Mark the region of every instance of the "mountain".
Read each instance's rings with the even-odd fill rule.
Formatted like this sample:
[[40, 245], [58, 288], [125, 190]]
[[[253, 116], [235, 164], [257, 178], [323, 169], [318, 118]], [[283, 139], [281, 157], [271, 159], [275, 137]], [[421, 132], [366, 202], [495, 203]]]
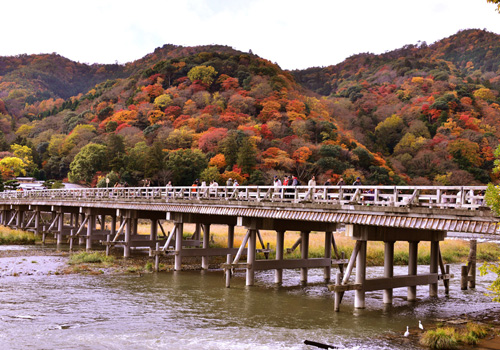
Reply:
[[[189, 185], [197, 178], [222, 182], [231, 177], [241, 183], [271, 184], [274, 175], [295, 174], [304, 184], [314, 174], [321, 182], [343, 176], [348, 182], [360, 175], [366, 184], [476, 184], [492, 181], [493, 151], [498, 145], [500, 112], [498, 96], [500, 87], [498, 55], [500, 44], [499, 35], [478, 30], [467, 30], [433, 44], [410, 45], [381, 55], [365, 54], [354, 55], [338, 65], [290, 72], [260, 57], [220, 45], [192, 47], [165, 45], [139, 60], [123, 65], [89, 65], [73, 62], [56, 54], [7, 57], [0, 57], [0, 167], [4, 179], [24, 169], [28, 174], [41, 178], [64, 178], [83, 183], [102, 184], [105, 175], [115, 181], [137, 185], [147, 178], [154, 184], [164, 184], [169, 180], [178, 185]], [[12, 159], [21, 161], [13, 166]]]
[[406, 174], [414, 184], [430, 184], [434, 183], [455, 184], [485, 183], [496, 178], [491, 172], [494, 157], [493, 150], [497, 148], [500, 135], [499, 93], [500, 85], [500, 36], [483, 30], [466, 30], [432, 44], [409, 45], [381, 55], [365, 54], [354, 55], [338, 65], [293, 72], [296, 81], [319, 94], [324, 95], [337, 106], [336, 120], [372, 151], [380, 153], [399, 173]]

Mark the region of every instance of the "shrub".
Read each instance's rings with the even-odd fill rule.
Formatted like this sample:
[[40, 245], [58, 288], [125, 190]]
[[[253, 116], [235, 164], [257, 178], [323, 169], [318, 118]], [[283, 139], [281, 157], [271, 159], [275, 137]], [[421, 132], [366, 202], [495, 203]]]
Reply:
[[432, 349], [457, 349], [459, 344], [457, 337], [457, 333], [455, 329], [450, 327], [443, 328], [439, 328], [425, 332], [420, 341], [420, 344], [426, 346], [430, 347]]
[[114, 261], [114, 258], [110, 256], [105, 256], [105, 254], [103, 253], [97, 252], [91, 253], [83, 252], [79, 252], [81, 253], [72, 254], [70, 257], [69, 263], [70, 265], [86, 263], [96, 263], [94, 264], [103, 263], [110, 263]]

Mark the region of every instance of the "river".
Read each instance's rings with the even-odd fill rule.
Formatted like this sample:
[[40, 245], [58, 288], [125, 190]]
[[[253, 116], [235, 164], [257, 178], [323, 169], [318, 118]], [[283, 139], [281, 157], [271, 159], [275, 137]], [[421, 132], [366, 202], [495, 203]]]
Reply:
[[[225, 288], [222, 271], [190, 271], [119, 275], [59, 275], [53, 273], [67, 262], [61, 257], [41, 256], [31, 257], [0, 258], [0, 349], [225, 349], [319, 349], [302, 344], [305, 339], [333, 345], [343, 349], [417, 349], [402, 336], [408, 324], [413, 335], [418, 333], [418, 319], [425, 325], [437, 318], [458, 317], [462, 314], [490, 310], [499, 310], [499, 306], [483, 294], [495, 276], [478, 277], [477, 290], [460, 291], [460, 265], [452, 265], [451, 269], [456, 277], [451, 281], [450, 296], [444, 296], [444, 287], [440, 284], [438, 298], [428, 298], [428, 286], [417, 287], [418, 302], [410, 304], [405, 301], [406, 288], [394, 289], [394, 304], [388, 308], [382, 305], [382, 291], [367, 293], [365, 310], [353, 310], [353, 292], [346, 293], [339, 313], [333, 312], [333, 295], [322, 283], [322, 270], [311, 270], [309, 276], [310, 286], [299, 288], [300, 271], [284, 271], [284, 286], [276, 287], [273, 283], [273, 272], [256, 272], [256, 286], [246, 287], [244, 272], [238, 272], [231, 281], [231, 288]], [[367, 276], [382, 276], [382, 267], [367, 269]], [[407, 267], [395, 267], [394, 275], [407, 273]], [[428, 266], [420, 266], [419, 273], [428, 272]]]

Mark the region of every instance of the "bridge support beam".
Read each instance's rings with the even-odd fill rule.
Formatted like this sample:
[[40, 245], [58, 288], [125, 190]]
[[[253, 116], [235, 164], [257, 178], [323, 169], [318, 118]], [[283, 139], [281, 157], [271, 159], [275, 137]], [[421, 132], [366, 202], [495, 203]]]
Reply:
[[[203, 249], [209, 249], [210, 237], [210, 224], [202, 224], [203, 232]], [[207, 255], [203, 255], [205, 256], [202, 256], [202, 266], [201, 264], [202, 269], [207, 270], [208, 270], [209, 266], [209, 258]]]
[[[302, 260], [306, 260], [308, 259], [309, 251], [309, 238], [310, 232], [308, 231], [302, 231], [301, 234], [301, 258]], [[306, 267], [302, 267], [301, 270], [301, 280], [300, 280], [303, 285], [307, 284], [308, 278], [308, 268]]]
[[[384, 278], [392, 278], [394, 269], [394, 241], [385, 242], [384, 259]], [[393, 300], [393, 289], [385, 289], [383, 292], [383, 304], [392, 304]]]
[[[409, 241], [409, 252], [408, 275], [410, 276], [416, 276], [417, 274], [418, 251], [418, 241]], [[417, 297], [416, 289], [416, 285], [414, 286], [409, 286], [407, 290], [407, 301], [412, 302], [416, 301]]]
[[249, 236], [247, 252], [247, 258], [246, 281], [246, 286], [254, 286], [255, 270], [256, 252], [256, 248], [257, 230], [255, 229], [250, 229]]
[[86, 245], [86, 250], [88, 251], [92, 249], [92, 236], [95, 225], [95, 215], [91, 214], [89, 215], [88, 216], [87, 226]]
[[[430, 272], [431, 274], [436, 273], [438, 273], [439, 253], [439, 241], [431, 241], [430, 262]], [[430, 297], [434, 297], [438, 296], [438, 284], [437, 282], [429, 285], [429, 295]]]
[[[276, 231], [276, 260], [278, 261], [282, 261], [284, 256], [284, 239], [285, 231], [281, 230], [277, 230], [279, 231]], [[275, 283], [278, 284], [282, 284], [283, 280], [283, 269], [279, 268], [278, 267], [275, 271]]]
[[63, 239], [64, 219], [64, 212], [62, 211], [59, 212], [57, 227], [58, 230], [57, 235], [57, 241], [56, 243], [58, 246], [62, 244], [63, 243]]
[[[329, 289], [339, 294], [335, 294], [340, 297], [343, 292], [350, 290], [355, 290], [355, 297], [354, 304], [355, 308], [364, 308], [365, 292], [375, 290], [383, 290], [383, 302], [390, 305], [393, 300], [393, 288], [408, 287], [408, 301], [416, 301], [416, 285], [429, 285], [429, 295], [433, 297], [438, 295], [438, 281], [441, 279], [445, 281], [445, 288], [450, 276], [445, 270], [443, 264], [441, 275], [438, 274], [439, 260], [439, 242], [445, 238], [445, 231], [400, 228], [394, 227], [359, 225], [346, 225], [346, 233], [358, 242], [359, 249], [354, 249], [351, 261], [355, 256], [356, 262], [356, 276], [354, 284], [348, 284], [351, 262], [349, 263], [347, 275], [340, 284], [330, 285]], [[385, 241], [384, 266], [384, 277], [366, 279], [366, 241]], [[409, 254], [408, 275], [398, 276], [393, 276], [394, 262], [394, 241], [409, 241]], [[430, 241], [431, 249], [430, 269], [429, 274], [417, 275], [417, 266], [418, 244], [420, 240]], [[337, 311], [341, 299], [337, 297], [336, 309]]]
[[175, 225], [176, 225], [175, 236], [175, 251], [174, 266], [174, 270], [177, 271], [181, 270], [182, 266], [182, 243], [184, 226], [183, 222], [176, 222]]
[[[328, 259], [332, 258], [333, 235], [334, 234], [330, 231], [326, 231], [325, 234], [325, 245], [324, 249], [325, 249], [324, 257]], [[328, 266], [324, 268], [324, 281], [325, 283], [329, 283], [331, 279], [331, 266]]]
[[[360, 246], [358, 254], [356, 258], [356, 268], [355, 283], [363, 285], [366, 279], [366, 259], [367, 245], [367, 241], [363, 240], [360, 240]], [[355, 296], [354, 307], [357, 309], [361, 309], [365, 308], [365, 290], [361, 289], [355, 291]]]
[[[150, 239], [152, 242], [156, 242], [157, 241], [158, 231], [158, 219], [151, 219], [150, 235]], [[149, 255], [150, 257], [154, 255], [153, 254], [152, 252], [154, 247], [150, 247], [149, 251]]]

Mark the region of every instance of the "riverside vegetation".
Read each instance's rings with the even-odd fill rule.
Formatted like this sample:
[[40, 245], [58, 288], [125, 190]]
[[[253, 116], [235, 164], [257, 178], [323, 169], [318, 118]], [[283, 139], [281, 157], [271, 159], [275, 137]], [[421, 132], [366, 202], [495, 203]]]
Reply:
[[[444, 240], [440, 245], [442, 255], [444, 263], [460, 263], [465, 261], [469, 253], [469, 242], [461, 240]], [[3, 228], [0, 232], [0, 245], [16, 245], [20, 244], [31, 245], [40, 244], [40, 238], [29, 232], [7, 228]], [[478, 243], [477, 254], [477, 262], [497, 262], [500, 258], [500, 245], [490, 242]], [[101, 253], [82, 253], [72, 254], [70, 265], [94, 263], [112, 264], [117, 262], [112, 259], [108, 259]], [[367, 266], [382, 266], [384, 262], [384, 242], [369, 242], [367, 252]], [[310, 242], [309, 257], [315, 258], [324, 257], [324, 233], [314, 233], [310, 234]], [[225, 226], [211, 225], [211, 247], [227, 247], [227, 232]], [[341, 233], [335, 233], [335, 239], [339, 253], [344, 252], [347, 259], [351, 255], [355, 242]], [[408, 265], [408, 242], [395, 242], [394, 263], [397, 265]], [[418, 264], [427, 266], [430, 262], [430, 244], [422, 241], [419, 245], [418, 258]], [[263, 242], [269, 242], [271, 252], [268, 258], [275, 259], [276, 235], [274, 231], [261, 231]], [[300, 236], [300, 232], [287, 232], [285, 236], [285, 249], [292, 247]], [[244, 228], [235, 227], [235, 233], [234, 246], [240, 246], [245, 234]], [[284, 259], [295, 259], [300, 257], [300, 249], [285, 254]], [[144, 224], [138, 227], [139, 234], [149, 234], [149, 226]], [[194, 229], [194, 225], [186, 225], [185, 238], [190, 238]], [[170, 231], [172, 226], [167, 223], [165, 229]], [[168, 265], [163, 264], [164, 269]]]

